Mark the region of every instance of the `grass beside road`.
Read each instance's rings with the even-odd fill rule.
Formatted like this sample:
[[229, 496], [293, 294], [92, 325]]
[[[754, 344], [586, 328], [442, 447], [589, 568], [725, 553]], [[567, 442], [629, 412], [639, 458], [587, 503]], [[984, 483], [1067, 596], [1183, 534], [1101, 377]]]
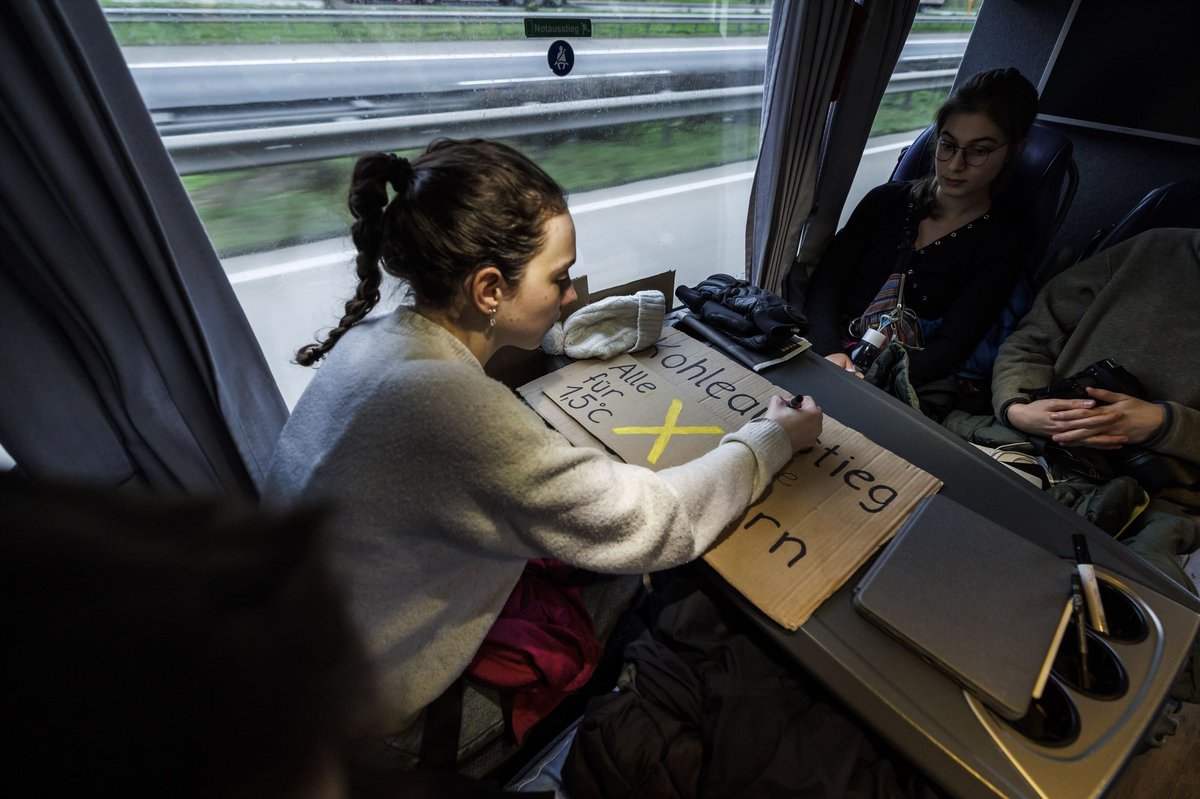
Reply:
[[[423, 22], [419, 23], [276, 23], [272, 24], [210, 23], [129, 23], [112, 25], [120, 46], [182, 45], [334, 43], [347, 44], [440, 41], [499, 41], [524, 38], [524, 28], [518, 23], [480, 23]], [[593, 27], [596, 38], [629, 38], [730, 35], [739, 36], [766, 36], [767, 24], [737, 23], [722, 26], [715, 23], [699, 22], [683, 24], [653, 23], [598, 23]]]
[[879, 136], [906, 131], [922, 129], [933, 122], [937, 109], [947, 98], [948, 94], [947, 90], [921, 90], [910, 92], [898, 92], [885, 94], [874, 119], [870, 135]]
[[[503, 41], [524, 38], [524, 27], [520, 20], [462, 22], [428, 20], [407, 22], [204, 22], [184, 21], [164, 23], [152, 22], [112, 22], [111, 27], [120, 46], [155, 46], [338, 43], [343, 44], [479, 40]], [[593, 25], [593, 36], [598, 39], [690, 36], [767, 36], [769, 23], [717, 22], [703, 21], [680, 23], [634, 22], [597, 22]]]

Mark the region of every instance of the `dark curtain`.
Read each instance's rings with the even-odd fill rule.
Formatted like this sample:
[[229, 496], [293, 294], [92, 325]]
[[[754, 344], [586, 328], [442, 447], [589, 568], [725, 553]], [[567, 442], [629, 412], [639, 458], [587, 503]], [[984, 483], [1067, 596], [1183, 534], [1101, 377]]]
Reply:
[[805, 226], [815, 221], [820, 234], [832, 235], [829, 220], [836, 224], [875, 114], [915, 15], [918, 0], [776, 0], [773, 6], [764, 101], [761, 144], [751, 197], [747, 231], [747, 269], [750, 282], [779, 293], [799, 250], [802, 237], [810, 239]]
[[816, 261], [834, 234], [877, 111], [911, 28], [919, 0], [869, 0], [862, 5], [855, 29], [855, 37], [848, 48], [841, 79], [826, 129], [822, 167], [813, 191], [813, 209], [801, 232], [798, 260], [804, 269]]
[[0, 336], [0, 439], [23, 473], [117, 486], [141, 484], [158, 490], [255, 494], [287, 411], [243, 313], [148, 114], [104, 16], [97, 4], [78, 0], [6, 0], [0, 8]]
[[766, 70], [760, 147], [751, 193], [747, 232], [747, 276], [751, 283], [779, 293], [785, 275], [795, 255], [801, 226], [810, 212], [818, 165], [819, 151], [840, 60], [855, 5], [853, 0], [775, 0], [772, 10]]

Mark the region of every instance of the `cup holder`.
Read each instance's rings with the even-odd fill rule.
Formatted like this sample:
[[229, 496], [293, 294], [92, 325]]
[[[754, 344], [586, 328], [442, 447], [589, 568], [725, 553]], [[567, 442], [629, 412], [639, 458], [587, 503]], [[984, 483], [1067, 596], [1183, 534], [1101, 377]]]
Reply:
[[1093, 698], [1105, 700], [1117, 699], [1125, 694], [1128, 688], [1128, 679], [1124, 668], [1115, 652], [1091, 629], [1087, 629], [1087, 640], [1086, 675], [1081, 668], [1082, 662], [1077, 642], [1078, 636], [1076, 623], [1073, 619], [1068, 625], [1053, 664], [1053, 673], [1066, 684], [1080, 693]]
[[1080, 729], [1080, 721], [1077, 709], [1065, 688], [1052, 676], [1047, 682], [1041, 698], [1033, 702], [1025, 716], [1016, 721], [1008, 720], [1007, 723], [1020, 733], [1034, 742], [1047, 747], [1061, 747], [1069, 745], [1077, 739]]
[[1134, 644], [1142, 642], [1147, 636], [1149, 628], [1146, 616], [1141, 606], [1126, 592], [1104, 581], [1099, 581], [1099, 591], [1109, 630], [1105, 637], [1116, 642]]

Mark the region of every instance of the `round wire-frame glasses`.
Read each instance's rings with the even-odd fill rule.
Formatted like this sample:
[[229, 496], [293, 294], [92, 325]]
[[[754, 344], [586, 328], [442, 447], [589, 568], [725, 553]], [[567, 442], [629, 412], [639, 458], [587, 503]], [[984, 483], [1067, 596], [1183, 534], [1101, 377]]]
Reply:
[[951, 160], [959, 150], [963, 151], [965, 161], [968, 165], [978, 167], [985, 163], [992, 152], [1007, 145], [1006, 141], [989, 148], [982, 145], [958, 145], [945, 139], [938, 139], [936, 144], [935, 153], [937, 160], [945, 162]]

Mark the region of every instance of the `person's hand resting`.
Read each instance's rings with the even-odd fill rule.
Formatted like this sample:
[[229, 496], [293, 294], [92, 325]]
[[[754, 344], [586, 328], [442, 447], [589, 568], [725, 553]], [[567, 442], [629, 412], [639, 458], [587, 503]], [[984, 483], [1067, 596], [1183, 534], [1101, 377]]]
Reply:
[[765, 416], [780, 425], [789, 436], [793, 452], [803, 451], [813, 447], [822, 430], [823, 420], [823, 412], [815, 403], [811, 396], [805, 396], [802, 402], [793, 409], [783, 397], [776, 395], [771, 398]]
[[1097, 388], [1089, 387], [1087, 391], [1091, 399], [1046, 399], [1024, 404], [1013, 404], [1008, 408], [1007, 417], [1010, 424], [1024, 432], [1049, 438], [1055, 443], [1065, 446], [1078, 446], [1099, 449], [1116, 449], [1123, 445], [1142, 443], [1155, 435], [1165, 421], [1165, 410], [1159, 405], [1130, 396]]
[[863, 377], [863, 373], [855, 366], [850, 358], [847, 354], [840, 352], [825, 355], [825, 359], [845, 370], [853, 373], [860, 378]]

